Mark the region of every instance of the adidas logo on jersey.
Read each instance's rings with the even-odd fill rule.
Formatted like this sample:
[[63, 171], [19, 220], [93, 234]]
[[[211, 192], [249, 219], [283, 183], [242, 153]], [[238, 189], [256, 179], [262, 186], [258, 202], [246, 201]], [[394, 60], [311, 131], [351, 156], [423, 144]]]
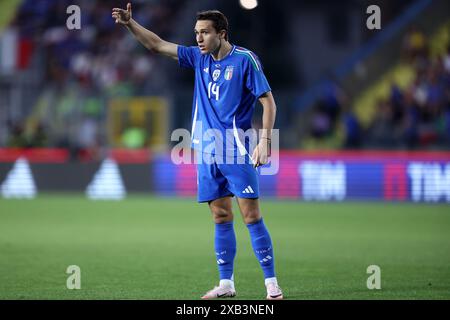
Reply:
[[242, 193], [247, 194], [253, 194], [254, 192], [254, 191], [250, 185], [246, 187], [242, 192]]

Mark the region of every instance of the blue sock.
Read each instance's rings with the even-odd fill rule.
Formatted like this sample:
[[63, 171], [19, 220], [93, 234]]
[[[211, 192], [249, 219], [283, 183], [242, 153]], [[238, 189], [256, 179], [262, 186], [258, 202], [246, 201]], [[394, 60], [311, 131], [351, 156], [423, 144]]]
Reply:
[[255, 254], [260, 263], [265, 279], [275, 277], [273, 251], [271, 239], [268, 231], [262, 219], [255, 223], [249, 224], [247, 226], [249, 230], [252, 244]]
[[226, 223], [216, 224], [215, 227], [215, 245], [216, 255], [219, 272], [220, 279], [228, 279], [233, 280], [233, 276], [234, 260], [236, 253], [236, 239], [234, 229], [233, 222], [224, 222]]

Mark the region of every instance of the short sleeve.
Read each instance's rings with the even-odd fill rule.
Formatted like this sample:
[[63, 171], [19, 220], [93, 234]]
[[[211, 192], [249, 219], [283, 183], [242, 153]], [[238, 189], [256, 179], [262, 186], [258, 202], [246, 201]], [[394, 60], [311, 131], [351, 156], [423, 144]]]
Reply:
[[257, 98], [258, 98], [265, 93], [271, 91], [271, 89], [265, 76], [263, 72], [262, 67], [257, 56], [252, 53], [250, 53], [247, 60], [248, 64], [246, 70], [247, 70], [246, 81], [246, 86], [251, 93]]
[[178, 45], [177, 51], [179, 64], [181, 67], [190, 68], [195, 68], [197, 65], [201, 54], [198, 47], [194, 46], [188, 47], [180, 45]]

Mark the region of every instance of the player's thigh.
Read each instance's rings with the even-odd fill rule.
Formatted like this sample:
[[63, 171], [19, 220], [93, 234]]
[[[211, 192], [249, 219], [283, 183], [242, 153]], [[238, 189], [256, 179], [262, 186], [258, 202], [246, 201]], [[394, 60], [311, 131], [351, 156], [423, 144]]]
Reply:
[[227, 180], [229, 185], [229, 189], [235, 196], [240, 198], [255, 199], [259, 198], [259, 187], [258, 174], [255, 168], [250, 164], [220, 164], [219, 168], [223, 175]]
[[207, 154], [203, 154], [203, 158], [207, 158], [198, 162], [197, 167], [198, 200], [200, 202], [208, 202], [225, 197], [233, 195], [228, 189], [228, 182], [219, 169], [211, 156]]

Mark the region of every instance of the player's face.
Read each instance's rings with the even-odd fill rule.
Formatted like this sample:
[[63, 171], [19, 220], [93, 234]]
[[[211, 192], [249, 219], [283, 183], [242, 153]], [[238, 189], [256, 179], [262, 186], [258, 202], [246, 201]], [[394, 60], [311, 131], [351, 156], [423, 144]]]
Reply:
[[215, 51], [219, 48], [222, 35], [216, 32], [215, 28], [213, 26], [213, 22], [209, 20], [200, 20], [196, 22], [194, 32], [196, 36], [196, 40], [202, 54], [211, 53]]

